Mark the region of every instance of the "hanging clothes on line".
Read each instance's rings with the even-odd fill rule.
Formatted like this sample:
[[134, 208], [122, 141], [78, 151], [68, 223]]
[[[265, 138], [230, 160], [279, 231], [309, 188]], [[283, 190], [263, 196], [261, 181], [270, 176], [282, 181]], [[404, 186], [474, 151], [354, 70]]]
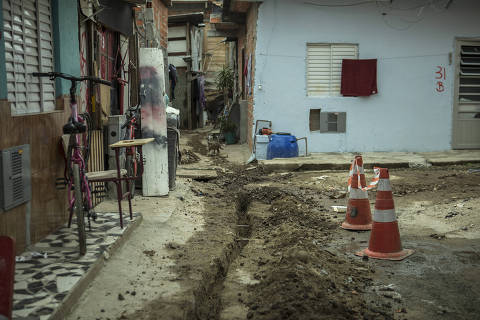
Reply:
[[177, 72], [176, 68], [173, 64], [169, 64], [169, 76], [171, 91], [171, 96], [170, 94], [171, 101], [174, 101], [175, 99], [175, 88], [177, 81]]
[[199, 94], [200, 104], [203, 112], [204, 109], [205, 110], [206, 105], [205, 92], [205, 78], [202, 74], [198, 79], [199, 79]]
[[377, 59], [365, 59], [361, 60], [343, 59], [342, 62], [341, 87], [341, 94], [344, 96], [369, 96], [378, 93], [377, 84]]
[[245, 65], [244, 72], [245, 82], [247, 96], [252, 94], [251, 78], [251, 74], [252, 60], [252, 56], [251, 54], [247, 57], [247, 61]]

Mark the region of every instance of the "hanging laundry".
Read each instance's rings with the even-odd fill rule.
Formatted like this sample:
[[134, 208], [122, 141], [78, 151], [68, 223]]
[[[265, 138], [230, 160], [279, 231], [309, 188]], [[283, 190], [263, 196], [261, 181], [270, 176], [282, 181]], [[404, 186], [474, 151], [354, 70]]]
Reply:
[[205, 110], [206, 105], [205, 90], [205, 78], [202, 74], [202, 76], [199, 76], [199, 98], [202, 111]]
[[367, 59], [359, 60], [343, 59], [342, 62], [341, 89], [341, 94], [344, 96], [369, 96], [378, 93], [377, 86], [377, 59]]
[[172, 101], [176, 100], [175, 99], [175, 88], [177, 80], [177, 73], [176, 68], [173, 64], [169, 64], [169, 77], [171, 90], [171, 94], [170, 96]]

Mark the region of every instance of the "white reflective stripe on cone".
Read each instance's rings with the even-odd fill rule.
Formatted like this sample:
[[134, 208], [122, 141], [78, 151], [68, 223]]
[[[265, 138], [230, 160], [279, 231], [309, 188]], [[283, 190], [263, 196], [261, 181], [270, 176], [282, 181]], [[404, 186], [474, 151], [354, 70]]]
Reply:
[[375, 209], [373, 216], [373, 221], [378, 222], [395, 222], [396, 220], [395, 209], [383, 210], [381, 210]]
[[355, 188], [351, 188], [350, 191], [350, 198], [353, 199], [368, 199], [368, 195], [367, 191], [366, 191], [359, 189]]
[[360, 168], [358, 170], [360, 174], [364, 174], [364, 170], [363, 166], [359, 166], [358, 168]]
[[378, 191], [391, 191], [391, 185], [389, 179], [380, 179], [378, 182], [377, 192]]

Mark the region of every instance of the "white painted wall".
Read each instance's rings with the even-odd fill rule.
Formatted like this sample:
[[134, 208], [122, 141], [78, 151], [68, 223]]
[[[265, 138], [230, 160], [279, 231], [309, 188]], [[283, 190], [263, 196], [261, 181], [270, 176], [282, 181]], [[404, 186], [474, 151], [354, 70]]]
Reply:
[[[259, 7], [257, 30], [254, 105], [254, 119], [272, 119], [274, 131], [289, 131], [298, 137], [307, 136], [310, 152], [377, 151], [428, 151], [447, 150], [451, 148], [455, 61], [449, 64], [449, 53], [454, 54], [455, 37], [480, 37], [480, 1], [470, 0], [454, 0], [448, 10], [442, 9], [447, 1], [434, 1], [437, 5], [414, 10], [391, 11], [388, 4], [371, 4], [348, 7], [321, 7], [299, 1], [265, 0]], [[378, 58], [378, 94], [370, 97], [306, 97], [306, 46], [307, 42], [318, 43], [359, 43], [359, 59]], [[309, 131], [309, 108], [320, 108], [324, 111], [347, 112], [347, 133], [322, 133]], [[441, 93], [435, 92], [435, 72], [437, 66], [446, 67], [445, 91]], [[407, 8], [431, 1], [423, 0], [398, 0], [393, 2], [394, 7]], [[311, 0], [319, 4], [333, 4], [352, 3], [352, 1], [335, 1]], [[405, 20], [419, 22], [409, 24]]]
[[[174, 41], [168, 41], [168, 53], [187, 52], [187, 44], [186, 40], [178, 40]], [[187, 31], [186, 26], [177, 26], [173, 27], [168, 27], [168, 35], [170, 38], [179, 37], [186, 37], [186, 33]], [[186, 56], [168, 56], [168, 63], [176, 66], [177, 67], [187, 67], [187, 63], [182, 59]]]

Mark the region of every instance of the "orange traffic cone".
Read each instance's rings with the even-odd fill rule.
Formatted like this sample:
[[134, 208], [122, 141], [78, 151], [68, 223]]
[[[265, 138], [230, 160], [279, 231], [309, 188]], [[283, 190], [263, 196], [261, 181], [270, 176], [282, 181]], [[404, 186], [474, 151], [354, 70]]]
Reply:
[[398, 225], [396, 218], [392, 193], [389, 177], [388, 169], [384, 168], [380, 168], [380, 178], [378, 186], [375, 205], [375, 209], [373, 217], [373, 225], [368, 248], [355, 254], [361, 256], [366, 255], [372, 258], [392, 260], [401, 260], [414, 253], [414, 250], [408, 249], [402, 249]]
[[348, 184], [348, 191], [350, 191], [351, 183], [352, 181], [353, 169], [355, 162], [355, 160], [352, 160], [349, 171]]
[[350, 181], [351, 181], [350, 190], [350, 194], [347, 207], [346, 217], [341, 226], [342, 228], [350, 230], [370, 230], [372, 227], [372, 220], [369, 200], [368, 199], [368, 191], [361, 189], [366, 187], [366, 181], [363, 166], [363, 160], [361, 156], [356, 156], [352, 166], [352, 175]]

